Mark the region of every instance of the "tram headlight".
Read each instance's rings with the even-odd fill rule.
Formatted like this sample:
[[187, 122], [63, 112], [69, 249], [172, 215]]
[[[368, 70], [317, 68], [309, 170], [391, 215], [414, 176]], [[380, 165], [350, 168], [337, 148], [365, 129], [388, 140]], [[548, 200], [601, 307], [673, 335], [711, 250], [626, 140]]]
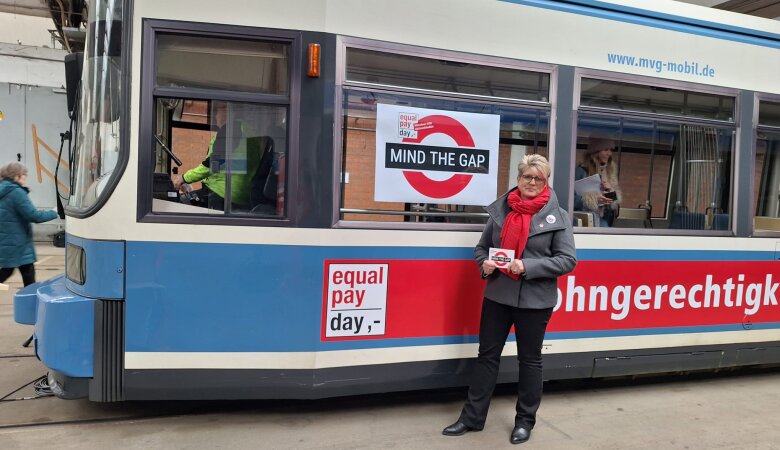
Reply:
[[86, 258], [84, 249], [78, 246], [69, 243], [66, 248], [66, 275], [67, 279], [80, 285], [84, 285], [86, 276]]

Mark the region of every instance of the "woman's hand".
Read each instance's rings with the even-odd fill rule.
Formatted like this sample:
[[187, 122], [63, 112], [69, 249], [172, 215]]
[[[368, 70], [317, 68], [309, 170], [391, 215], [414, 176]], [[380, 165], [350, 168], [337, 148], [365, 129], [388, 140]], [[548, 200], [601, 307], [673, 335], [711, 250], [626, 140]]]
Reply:
[[597, 197], [597, 201], [598, 205], [607, 205], [612, 204], [614, 200], [605, 196], [601, 194], [600, 193]]
[[488, 259], [485, 259], [482, 264], [482, 270], [485, 275], [489, 275], [493, 273], [497, 267], [495, 262]]
[[521, 259], [515, 259], [510, 263], [509, 267], [509, 271], [514, 274], [518, 275], [524, 273], [525, 271], [524, 265]]
[[608, 192], [613, 190], [612, 186], [611, 185], [608, 181], [604, 180], [602, 180], [601, 183], [601, 189]]

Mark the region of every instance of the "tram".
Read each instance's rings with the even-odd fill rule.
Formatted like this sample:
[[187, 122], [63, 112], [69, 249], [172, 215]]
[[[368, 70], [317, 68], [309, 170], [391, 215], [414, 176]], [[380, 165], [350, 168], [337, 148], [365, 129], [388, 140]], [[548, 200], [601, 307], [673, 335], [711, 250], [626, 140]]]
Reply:
[[[541, 153], [554, 165], [551, 185], [574, 219], [578, 266], [559, 281], [559, 298], [543, 345], [546, 380], [709, 370], [780, 363], [780, 67], [780, 23], [669, 1], [434, 0], [284, 1], [98, 0], [90, 2], [87, 41], [76, 89], [70, 191], [66, 208], [66, 273], [19, 291], [14, 300], [16, 322], [34, 325], [35, 349], [58, 396], [103, 402], [162, 399], [314, 398], [465, 385], [476, 353], [482, 282], [472, 254], [487, 216], [482, 208], [514, 185], [520, 156]], [[622, 196], [611, 227], [597, 226], [599, 214], [575, 209], [575, 172], [594, 139], [611, 139]], [[504, 350], [499, 382], [513, 381], [517, 373], [512, 337]]]

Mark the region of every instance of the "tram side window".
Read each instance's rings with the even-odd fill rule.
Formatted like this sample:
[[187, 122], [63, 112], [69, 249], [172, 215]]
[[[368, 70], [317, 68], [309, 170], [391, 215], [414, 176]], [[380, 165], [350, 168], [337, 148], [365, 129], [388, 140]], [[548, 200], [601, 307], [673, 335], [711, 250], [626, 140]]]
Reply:
[[[414, 111], [426, 110], [428, 115], [446, 115], [451, 112], [494, 115], [499, 117], [497, 168], [490, 168], [491, 176], [495, 176], [496, 189], [490, 195], [491, 201], [516, 185], [517, 165], [523, 154], [534, 153], [548, 155], [549, 108], [546, 104], [549, 86], [549, 74], [538, 73], [347, 48], [347, 80], [343, 91], [342, 168], [340, 220], [357, 222], [468, 223], [483, 224], [488, 216], [481, 205], [448, 201], [386, 200], [377, 195], [377, 191], [395, 191], [399, 186], [377, 185], [377, 133], [386, 133], [387, 124], [377, 124], [379, 105], [401, 106]], [[436, 132], [419, 144], [445, 146], [460, 145], [442, 132]], [[452, 172], [412, 171], [436, 182], [451, 180]], [[478, 167], [464, 176], [485, 177], [484, 167]], [[502, 97], [504, 102], [491, 102], [489, 96]], [[528, 100], [540, 103], [526, 106], [522, 103]], [[469, 97], [479, 95], [479, 99]]]
[[[289, 105], [288, 46], [280, 43], [170, 35], [160, 35], [157, 40], [156, 90], [163, 90], [168, 95], [154, 95], [154, 151], [153, 212], [262, 217], [284, 217], [286, 143]], [[224, 100], [227, 92], [245, 94], [247, 101]]]
[[[734, 98], [669, 89], [654, 90], [644, 86], [583, 78], [582, 95], [577, 127], [576, 164], [574, 190], [574, 216], [582, 227], [701, 230], [730, 230], [734, 127], [730, 121], [733, 116]], [[588, 107], [597, 106], [598, 112]]]
[[[517, 165], [523, 155], [533, 153], [548, 155], [547, 142], [548, 138], [549, 112], [545, 110], [526, 109], [495, 105], [489, 105], [352, 90], [345, 90], [343, 142], [342, 220], [353, 221], [483, 223], [488, 219], [481, 205], [442, 203], [391, 202], [375, 200], [376, 146], [376, 104], [399, 105], [438, 110], [486, 113], [500, 115], [499, 145], [496, 198], [516, 185]], [[440, 181], [447, 176], [438, 175]], [[438, 176], [430, 174], [431, 179]]]
[[[204, 214], [281, 215], [279, 197], [283, 198], [284, 184], [280, 182], [280, 169], [284, 169], [286, 131], [285, 126], [286, 108], [248, 103], [162, 98], [157, 101], [158, 123], [169, 124], [156, 130], [158, 138], [155, 173], [171, 173], [172, 186], [179, 194], [160, 196], [159, 200], [173, 199], [174, 207], [158, 201], [156, 211], [192, 212]], [[207, 123], [189, 122], [175, 118], [196, 115], [195, 111], [208, 113], [200, 119], [208, 119]], [[163, 147], [166, 142], [170, 142], [169, 149], [184, 163], [178, 168]]]
[[780, 102], [760, 101], [759, 106], [759, 124], [757, 132], [756, 152], [754, 206], [755, 215], [753, 228], [757, 231], [773, 231], [780, 232]]

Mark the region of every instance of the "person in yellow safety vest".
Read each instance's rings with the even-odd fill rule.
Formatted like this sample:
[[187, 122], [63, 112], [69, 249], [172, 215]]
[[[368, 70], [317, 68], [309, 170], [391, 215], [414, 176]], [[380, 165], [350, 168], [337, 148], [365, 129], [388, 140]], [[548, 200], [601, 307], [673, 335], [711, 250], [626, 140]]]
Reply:
[[181, 190], [183, 185], [201, 181], [203, 187], [196, 192], [202, 206], [214, 209], [224, 210], [224, 200], [226, 193], [226, 170], [228, 157], [230, 158], [231, 200], [234, 209], [249, 209], [252, 180], [260, 164], [264, 149], [259, 139], [245, 136], [250, 133], [248, 125], [236, 120], [231, 130], [231, 136], [227, 136], [227, 127], [226, 122], [227, 104], [220, 102], [215, 105], [215, 122], [219, 128], [217, 134], [211, 139], [205, 160], [198, 166], [189, 170], [182, 175], [175, 174], [172, 178], [175, 189]]

